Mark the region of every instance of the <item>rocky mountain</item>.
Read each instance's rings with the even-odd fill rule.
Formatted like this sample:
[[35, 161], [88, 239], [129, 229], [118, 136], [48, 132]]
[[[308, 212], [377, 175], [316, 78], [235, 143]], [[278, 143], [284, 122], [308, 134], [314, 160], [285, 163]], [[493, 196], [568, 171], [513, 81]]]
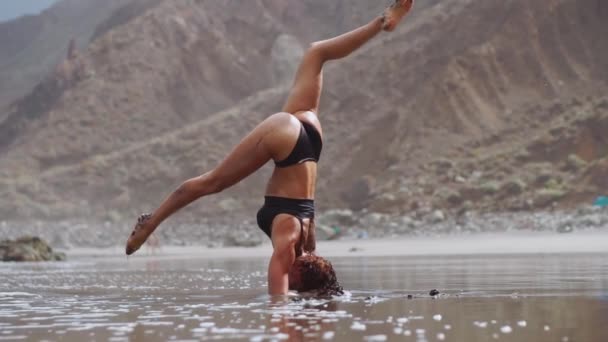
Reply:
[[136, 9], [138, 14], [153, 4], [154, 0], [108, 0], [104, 1], [86, 0], [62, 0], [39, 15], [29, 15], [6, 22], [0, 23], [0, 92], [0, 121], [7, 115], [6, 106], [27, 94], [48, 75], [65, 56], [71, 41], [78, 47], [82, 49], [86, 48], [91, 40], [108, 28], [127, 22], [128, 16], [123, 15], [130, 10]]
[[[348, 59], [327, 65], [320, 117], [326, 138], [318, 191], [319, 209], [346, 207], [401, 214], [431, 208], [495, 210], [526, 210], [560, 204], [568, 207], [589, 199], [605, 188], [608, 148], [608, 98], [606, 94], [608, 66], [608, 5], [599, 0], [466, 0], [421, 1], [412, 16], [395, 33], [383, 34]], [[367, 1], [196, 1], [181, 0], [156, 3], [145, 12], [131, 6], [116, 13], [107, 25], [98, 26], [95, 42], [11, 109], [8, 119], [0, 124], [0, 212], [9, 219], [33, 218], [94, 217], [117, 221], [153, 207], [182, 180], [210, 169], [261, 119], [281, 109], [298, 56], [307, 43], [354, 28], [383, 9]], [[265, 169], [214, 200], [202, 200], [179, 217], [185, 220], [203, 216], [226, 220], [251, 217], [259, 204], [270, 168]]]

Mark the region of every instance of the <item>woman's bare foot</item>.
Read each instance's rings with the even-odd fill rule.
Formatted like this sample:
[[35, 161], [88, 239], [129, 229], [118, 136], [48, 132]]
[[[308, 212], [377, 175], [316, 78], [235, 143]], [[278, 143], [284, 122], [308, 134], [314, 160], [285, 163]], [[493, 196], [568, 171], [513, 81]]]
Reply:
[[391, 6], [386, 9], [383, 15], [383, 24], [382, 28], [386, 31], [393, 31], [401, 20], [411, 9], [415, 0], [396, 0]]
[[154, 231], [154, 227], [152, 227], [147, 224], [152, 215], [149, 214], [142, 214], [138, 219], [136, 224], [130, 236], [127, 241], [125, 250], [127, 255], [130, 255], [136, 252], [145, 242], [150, 235]]

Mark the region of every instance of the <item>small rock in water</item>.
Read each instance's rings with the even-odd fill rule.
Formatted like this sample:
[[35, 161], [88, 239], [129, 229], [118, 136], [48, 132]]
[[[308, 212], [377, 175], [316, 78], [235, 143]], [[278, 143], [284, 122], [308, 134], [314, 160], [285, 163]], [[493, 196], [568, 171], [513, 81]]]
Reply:
[[436, 289], [432, 289], [429, 293], [430, 296], [435, 296], [439, 295], [440, 292]]
[[500, 330], [502, 333], [507, 334], [511, 333], [512, 332], [512, 328], [509, 326], [507, 325], [502, 327], [501, 326]]
[[409, 294], [407, 296], [408, 299], [413, 299], [413, 295]]

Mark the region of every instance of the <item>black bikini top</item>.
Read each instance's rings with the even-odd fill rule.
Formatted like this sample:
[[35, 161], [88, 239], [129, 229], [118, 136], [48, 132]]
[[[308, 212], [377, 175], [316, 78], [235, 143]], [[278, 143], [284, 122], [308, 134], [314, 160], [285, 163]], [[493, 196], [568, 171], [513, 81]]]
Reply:
[[322, 148], [322, 140], [320, 135], [316, 128], [312, 125], [301, 120], [301, 124], [302, 124], [299, 136], [295, 146], [287, 158], [281, 161], [275, 163], [276, 167], [283, 168], [309, 161], [319, 162], [319, 160]]

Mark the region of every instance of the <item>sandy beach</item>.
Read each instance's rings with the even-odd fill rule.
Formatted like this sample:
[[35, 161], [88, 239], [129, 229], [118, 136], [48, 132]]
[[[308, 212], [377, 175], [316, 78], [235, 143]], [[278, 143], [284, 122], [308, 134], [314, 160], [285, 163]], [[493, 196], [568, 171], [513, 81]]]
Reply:
[[[608, 252], [608, 232], [604, 231], [597, 232], [586, 231], [568, 234], [543, 233], [513, 233], [483, 234], [436, 237], [408, 237], [392, 239], [372, 239], [321, 241], [317, 246], [319, 254], [328, 257], [338, 257], [353, 256], [357, 257], [446, 255], [523, 254], [591, 253], [599, 253]], [[172, 258], [247, 258], [266, 257], [270, 255], [272, 249], [269, 242], [252, 248], [240, 247], [211, 248], [204, 246], [163, 246], [161, 250], [153, 254], [145, 246], [137, 253], [129, 258], [149, 258], [153, 257]], [[122, 246], [102, 249], [96, 248], [76, 248], [65, 251], [69, 258], [121, 258], [125, 256]]]

